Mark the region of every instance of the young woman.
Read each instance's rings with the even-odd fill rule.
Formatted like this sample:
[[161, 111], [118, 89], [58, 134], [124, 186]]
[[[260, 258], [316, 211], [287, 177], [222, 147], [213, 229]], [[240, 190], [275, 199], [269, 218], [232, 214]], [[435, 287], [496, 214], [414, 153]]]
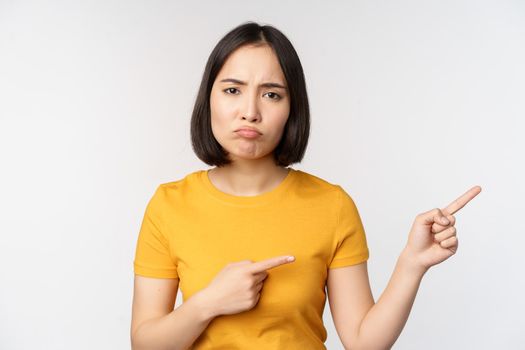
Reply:
[[[417, 216], [388, 286], [376, 304], [370, 288], [367, 270], [369, 253], [364, 229], [355, 203], [342, 187], [303, 171], [290, 168], [290, 164], [300, 162], [306, 150], [310, 128], [308, 96], [301, 63], [290, 41], [275, 27], [248, 22], [233, 29], [220, 40], [208, 59], [191, 119], [192, 145], [198, 157], [215, 168], [192, 172], [181, 179], [159, 185], [147, 206], [138, 239], [134, 264], [135, 278], [131, 332], [132, 348], [137, 349], [325, 349], [326, 332], [322, 319], [327, 293], [336, 328], [345, 349], [388, 349], [394, 344], [406, 322], [420, 282], [426, 271], [454, 254], [458, 245], [453, 214], [480, 192], [480, 186], [474, 187], [446, 208], [430, 210]], [[173, 310], [179, 285], [183, 295], [183, 304]]]

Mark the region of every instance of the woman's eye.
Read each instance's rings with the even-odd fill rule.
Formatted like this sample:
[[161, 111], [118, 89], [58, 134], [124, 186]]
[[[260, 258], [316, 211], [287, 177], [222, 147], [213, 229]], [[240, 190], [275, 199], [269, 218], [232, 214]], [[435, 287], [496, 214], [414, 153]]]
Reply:
[[271, 92], [266, 93], [269, 95], [270, 99], [279, 100], [281, 98], [278, 94]]
[[236, 90], [238, 89], [235, 88], [228, 88], [223, 91], [227, 93], [227, 94], [231, 94], [231, 93], [227, 91]]

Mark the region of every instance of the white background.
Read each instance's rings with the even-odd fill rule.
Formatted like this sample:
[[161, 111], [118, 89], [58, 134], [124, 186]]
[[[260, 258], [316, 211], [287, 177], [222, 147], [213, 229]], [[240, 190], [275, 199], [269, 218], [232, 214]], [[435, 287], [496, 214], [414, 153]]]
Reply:
[[[484, 190], [456, 215], [459, 243], [458, 254], [430, 270], [422, 281], [410, 318], [393, 349], [522, 349], [523, 342], [525, 224], [523, 219], [525, 126], [525, 2], [519, 1], [347, 1], [336, 2], [274, 1], [178, 1], [4, 1], [0, 1], [0, 338], [1, 349], [129, 349], [134, 250], [145, 206], [158, 184], [179, 179], [192, 171], [208, 168], [192, 152], [189, 129], [190, 115], [207, 57], [219, 39], [231, 29], [247, 20], [274, 25], [288, 36], [298, 52], [304, 68], [312, 112], [311, 139], [303, 162], [292, 166], [342, 186], [355, 200], [365, 225], [371, 256], [367, 266], [376, 302], [386, 286], [417, 213], [444, 206], [473, 186], [480, 185]], [[342, 349], [326, 303], [324, 318], [328, 332], [327, 349]], [[179, 291], [177, 306], [183, 301]]]

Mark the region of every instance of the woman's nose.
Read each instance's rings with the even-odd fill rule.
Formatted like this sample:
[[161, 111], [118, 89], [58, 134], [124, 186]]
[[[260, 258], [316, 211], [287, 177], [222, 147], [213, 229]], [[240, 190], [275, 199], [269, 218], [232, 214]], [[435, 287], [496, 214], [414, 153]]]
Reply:
[[251, 94], [245, 99], [242, 114], [243, 112], [243, 117], [244, 117], [250, 120], [257, 119], [260, 117], [260, 114], [258, 97], [255, 92], [255, 94]]

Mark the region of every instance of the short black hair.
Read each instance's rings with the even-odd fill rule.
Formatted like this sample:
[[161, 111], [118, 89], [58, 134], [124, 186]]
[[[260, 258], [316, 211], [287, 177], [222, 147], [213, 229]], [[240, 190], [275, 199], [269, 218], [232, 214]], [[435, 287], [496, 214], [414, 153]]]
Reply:
[[293, 163], [297, 163], [301, 161], [304, 155], [308, 141], [310, 126], [310, 116], [309, 105], [303, 69], [296, 51], [290, 41], [281, 31], [270, 25], [260, 25], [252, 21], [248, 21], [234, 28], [219, 40], [209, 57], [207, 61], [192, 113], [191, 122], [191, 140], [193, 149], [199, 159], [209, 165], [222, 166], [231, 163], [227, 152], [214, 137], [211, 126], [210, 96], [213, 84], [221, 68], [231, 53], [242, 46], [247, 45], [259, 46], [264, 45], [270, 46], [277, 56], [288, 86], [290, 101], [290, 113], [283, 131], [283, 136], [273, 152], [275, 161], [278, 166], [286, 167]]

